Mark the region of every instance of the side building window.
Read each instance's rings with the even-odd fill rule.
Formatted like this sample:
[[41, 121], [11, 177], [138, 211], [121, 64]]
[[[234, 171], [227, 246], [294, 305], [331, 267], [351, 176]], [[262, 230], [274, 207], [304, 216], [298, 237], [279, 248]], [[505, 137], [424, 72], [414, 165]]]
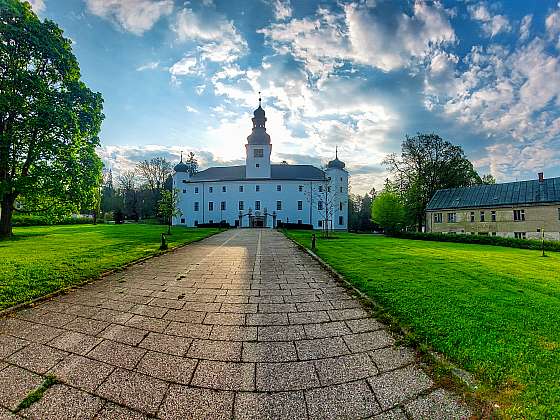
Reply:
[[442, 213], [434, 213], [433, 219], [434, 221], [434, 223], [442, 223]]
[[496, 222], [496, 211], [491, 211], [491, 220], [492, 222]]
[[194, 188], [194, 193], [197, 194], [199, 193], [199, 188], [197, 187]]
[[514, 232], [514, 235], [516, 239], [526, 239], [526, 232]]
[[213, 211], [214, 209], [214, 203], [210, 201], [209, 203], [208, 201], [208, 209], [209, 211]]
[[299, 200], [297, 203], [297, 208], [298, 210], [302, 210], [303, 208], [303, 201]]
[[482, 211], [480, 213], [480, 220], [481, 222], [485, 222], [485, 213], [486, 212]]
[[455, 223], [457, 221], [456, 214], [457, 213], [447, 213], [447, 222], [450, 223]]
[[475, 212], [470, 212], [470, 222], [475, 222]]
[[226, 203], [227, 202], [223, 201], [221, 203], [221, 210], [224, 211], [226, 210]]
[[241, 185], [239, 187], [239, 192], [243, 192], [244, 191], [244, 187], [245, 186]]
[[276, 203], [276, 209], [277, 211], [281, 211], [282, 209], [282, 201], [278, 200]]
[[514, 209], [513, 214], [514, 221], [525, 221], [525, 210], [515, 210]]
[[239, 201], [239, 210], [242, 211], [244, 210], [244, 201]]
[[257, 200], [256, 202], [255, 200], [255, 210], [258, 210], [256, 211], [260, 210], [260, 208], [261, 202]]
[[197, 212], [199, 211], [199, 202], [194, 202], [194, 211]]
[[318, 201], [317, 208], [319, 211], [323, 210], [323, 203], [322, 201]]
[[281, 185], [277, 185], [276, 188], [276, 189], [278, 192], [282, 191], [282, 186]]

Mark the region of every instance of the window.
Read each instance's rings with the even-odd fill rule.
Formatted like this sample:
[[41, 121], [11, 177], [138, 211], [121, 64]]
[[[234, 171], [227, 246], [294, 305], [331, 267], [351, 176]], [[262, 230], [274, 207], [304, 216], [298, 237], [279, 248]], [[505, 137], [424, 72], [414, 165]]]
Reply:
[[181, 224], [185, 224], [185, 218], [181, 218]]
[[245, 186], [241, 185], [239, 187], [239, 192], [243, 192], [244, 191], [244, 187]]
[[[303, 190], [303, 186], [301, 185], [299, 185], [298, 190], [300, 192], [304, 191]], [[560, 209], [558, 209], [559, 211], [559, 219], [560, 217]]]
[[496, 232], [492, 232], [491, 235], [491, 236], [495, 236], [498, 234]]
[[209, 202], [208, 205], [208, 209], [209, 211], [213, 211], [214, 207], [213, 202]]
[[526, 239], [526, 232], [514, 232], [514, 237], [517, 239]]
[[299, 200], [297, 203], [297, 209], [301, 211], [303, 208], [303, 201]]
[[560, 221], [560, 208], [558, 208], [558, 218]]
[[318, 205], [317, 209], [320, 211], [323, 210], [323, 203], [322, 201], [318, 201]]
[[338, 224], [341, 225], [345, 224], [344, 223], [344, 221], [343, 216], [339, 216]]
[[282, 210], [282, 201], [279, 201], [279, 199], [276, 203], [276, 210], [278, 211]]
[[198, 226], [198, 220], [195, 220], [194, 222], [194, 226]]
[[341, 185], [340, 189], [340, 193], [344, 192], [343, 191], [343, 187]]
[[525, 210], [514, 210], [513, 213], [514, 221], [525, 221]]
[[470, 222], [475, 222], [475, 212], [470, 212]]
[[324, 221], [320, 220], [318, 222], [318, 227], [323, 227], [323, 222]]
[[321, 184], [318, 188], [319, 193], [320, 192], [323, 192], [323, 187]]
[[[491, 220], [492, 222], [496, 222], [496, 211], [491, 211]], [[494, 234], [493, 236], [495, 236]]]
[[209, 193], [212, 193], [213, 191], [213, 187], [209, 187]]
[[329, 185], [327, 188], [328, 193], [329, 192], [331, 192], [331, 188]]
[[199, 193], [199, 189], [200, 188], [196, 187], [194, 189], [195, 194], [198, 194]]
[[221, 203], [221, 211], [225, 211], [226, 209], [226, 203], [227, 202], [223, 201]]
[[186, 184], [187, 182], [187, 180], [181, 180], [183, 181], [181, 182]]
[[186, 193], [186, 189], [184, 189], [181, 191], [185, 194]]
[[281, 185], [277, 185], [276, 188], [277, 191], [281, 191], [282, 190], [282, 186]]
[[298, 219], [297, 223], [300, 224], [302, 224], [302, 220], [300, 219]]
[[257, 158], [262, 158], [264, 155], [264, 150], [262, 149], [254, 149], [254, 157]]
[[260, 191], [260, 186], [258, 185], [255, 186], [255, 191], [258, 192]]
[[197, 212], [199, 211], [199, 202], [194, 202], [194, 211]]
[[261, 205], [260, 201], [256, 200], [258, 201], [255, 201], [255, 210], [260, 210], [260, 203]]
[[442, 223], [442, 213], [435, 213], [433, 216], [434, 223]]
[[447, 213], [447, 222], [450, 223], [455, 223], [457, 221], [456, 214], [457, 213]]
[[239, 201], [238, 206], [239, 210], [242, 211], [244, 210], [244, 201]]
[[341, 201], [339, 204], [339, 211], [342, 211], [343, 209], [343, 204]]
[[226, 192], [226, 186], [222, 186], [222, 192]]
[[260, 167], [260, 164], [258, 163], [256, 163], [255, 167], [258, 168]]
[[481, 222], [485, 222], [485, 213], [486, 212], [482, 211], [480, 213], [480, 220]]

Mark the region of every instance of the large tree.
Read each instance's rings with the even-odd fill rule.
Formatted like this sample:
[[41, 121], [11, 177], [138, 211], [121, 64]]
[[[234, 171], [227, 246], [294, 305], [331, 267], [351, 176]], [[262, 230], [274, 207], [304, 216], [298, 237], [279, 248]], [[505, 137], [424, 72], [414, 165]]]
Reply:
[[91, 204], [101, 180], [101, 161], [94, 150], [99, 143], [98, 135], [103, 117], [101, 94], [92, 92], [80, 79], [80, 69], [71, 48], [71, 41], [63, 37], [63, 31], [51, 20], [41, 21], [33, 12], [29, 4], [16, 0], [0, 0], [0, 237], [6, 237], [12, 234], [11, 220], [16, 200], [25, 201], [25, 209], [29, 211], [44, 211], [56, 206], [69, 206], [75, 209]]
[[426, 207], [436, 191], [441, 189], [468, 186], [483, 183], [480, 177], [474, 169], [472, 164], [466, 157], [462, 148], [447, 141], [435, 134], [425, 134], [419, 133], [415, 136], [411, 137], [407, 135], [402, 145], [401, 155], [392, 154], [387, 157], [384, 162], [394, 177], [393, 184], [401, 193], [409, 219], [421, 231], [424, 224]]
[[137, 168], [140, 175], [145, 181], [149, 189], [153, 192], [161, 192], [165, 185], [167, 179], [172, 173], [172, 166], [164, 157], [156, 157], [149, 160], [145, 160], [137, 164]]
[[373, 221], [384, 229], [385, 233], [389, 233], [397, 231], [402, 227], [405, 219], [405, 210], [400, 198], [396, 192], [389, 190], [385, 190], [375, 198], [371, 207], [371, 216]]

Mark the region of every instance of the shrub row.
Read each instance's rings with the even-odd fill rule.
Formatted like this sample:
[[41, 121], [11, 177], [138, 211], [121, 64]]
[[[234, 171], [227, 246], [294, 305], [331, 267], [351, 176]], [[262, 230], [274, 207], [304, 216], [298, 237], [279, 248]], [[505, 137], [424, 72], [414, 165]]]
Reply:
[[227, 222], [221, 222], [217, 223], [200, 223], [196, 226], [198, 227], [203, 228], [230, 228], [230, 224]]
[[297, 223], [288, 223], [280, 221], [277, 222], [277, 227], [280, 228], [286, 229], [307, 230], [313, 230], [313, 225], [309, 224]]
[[[93, 224], [93, 219], [88, 217], [65, 217], [61, 219], [54, 218], [51, 216], [27, 214], [14, 214], [12, 218], [12, 225], [17, 227], [32, 226], [57, 225], [86, 224]], [[97, 223], [103, 223], [103, 220], [98, 218]]]
[[[540, 250], [542, 246], [542, 241], [538, 240], [507, 238], [495, 236], [468, 235], [462, 234], [454, 234], [454, 235], [438, 233], [399, 232], [393, 232], [390, 236], [407, 239], [434, 241], [490, 245], [526, 249]], [[544, 250], [560, 252], [560, 241], [544, 241]]]

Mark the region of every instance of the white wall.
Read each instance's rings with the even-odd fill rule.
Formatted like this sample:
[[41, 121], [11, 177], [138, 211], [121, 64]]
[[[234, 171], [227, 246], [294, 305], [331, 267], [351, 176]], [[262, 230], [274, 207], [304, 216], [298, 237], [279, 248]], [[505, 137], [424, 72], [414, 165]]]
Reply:
[[[191, 227], [195, 225], [195, 220], [199, 223], [219, 222], [225, 219], [232, 227], [238, 219], [239, 209], [238, 204], [241, 199], [244, 203], [243, 215], [252, 209], [252, 215], [256, 214], [255, 201], [259, 200], [261, 204], [260, 214], [264, 216], [265, 208], [270, 215], [274, 210], [277, 215], [277, 221], [296, 223], [300, 220], [305, 224], [311, 223], [316, 229], [320, 228], [319, 221], [324, 219], [325, 212], [317, 210], [317, 200], [324, 195], [318, 192], [318, 186], [326, 183], [319, 181], [284, 181], [267, 179], [246, 181], [206, 182], [190, 182], [181, 172], [173, 175], [174, 187], [179, 190], [179, 207], [184, 215], [174, 218], [174, 223]], [[345, 171], [336, 170], [331, 176], [331, 194], [338, 190], [335, 199], [331, 200], [333, 206], [332, 229], [347, 229], [348, 178]], [[214, 211], [208, 211], [208, 204], [211, 200], [214, 204]], [[272, 215], [267, 218], [267, 226], [272, 228]], [[242, 223], [245, 228], [249, 223], [248, 217], [244, 217]], [[338, 215], [343, 215], [343, 225], [338, 225]], [[282, 201], [282, 209], [277, 211], [277, 200]], [[226, 209], [221, 211], [221, 201], [226, 201]], [[199, 202], [199, 211], [194, 211], [194, 202]], [[301, 199], [303, 209], [298, 211], [298, 203]], [[339, 211], [339, 202], [343, 202], [343, 211]], [[256, 185], [260, 186], [260, 191], [256, 192]], [[281, 185], [281, 191], [277, 191], [277, 185]], [[239, 186], [243, 186], [243, 192], [239, 192]], [[343, 189], [343, 193], [338, 192], [341, 185]], [[304, 188], [300, 193], [299, 189], [300, 185]], [[226, 191], [221, 190], [225, 185]], [[209, 188], [214, 188], [212, 193]], [[198, 193], [194, 192], [198, 187]]]

